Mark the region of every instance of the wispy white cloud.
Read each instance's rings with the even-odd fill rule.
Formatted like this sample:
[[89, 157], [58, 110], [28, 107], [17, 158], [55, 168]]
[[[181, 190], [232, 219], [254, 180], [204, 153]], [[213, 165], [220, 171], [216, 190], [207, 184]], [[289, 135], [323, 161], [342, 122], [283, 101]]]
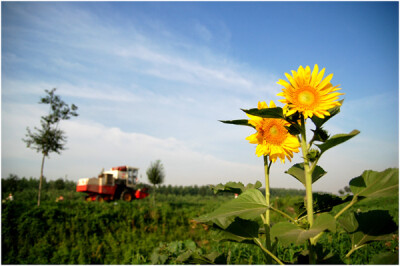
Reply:
[[[35, 35], [39, 33], [44, 35], [40, 39], [51, 53], [47, 63], [26, 60], [25, 64], [34, 63], [36, 68], [46, 69], [54, 66], [58, 67], [55, 71], [66, 72], [70, 71], [88, 73], [100, 67], [124, 67], [132, 72], [141, 73], [151, 77], [184, 83], [207, 86], [211, 86], [213, 90], [225, 88], [246, 90], [250, 94], [252, 89], [258, 90], [267, 79], [262, 76], [254, 76], [254, 71], [243, 66], [237, 66], [230, 60], [214, 54], [210, 57], [208, 53], [194, 43], [189, 43], [183, 53], [180, 46], [175, 46], [177, 37], [170, 33], [166, 39], [153, 34], [144, 35], [136, 30], [136, 26], [129, 23], [124, 29], [119, 28], [110, 21], [106, 24], [95, 15], [84, 10], [73, 8], [60, 8], [44, 6], [44, 9], [34, 15], [22, 6], [14, 11], [32, 26], [28, 27]], [[68, 50], [60, 51], [49, 49], [49, 45], [54, 47], [60, 45], [80, 50]], [[26, 31], [26, 28], [5, 27], [6, 31]], [[208, 32], [206, 27], [196, 22], [193, 27], [200, 27], [204, 32]], [[99, 53], [104, 60], [93, 57], [92, 52]], [[110, 68], [109, 75], [117, 75], [119, 74]], [[46, 34], [43, 34], [43, 29], [47, 30]], [[36, 48], [42, 49], [42, 46]]]
[[208, 41], [210, 41], [212, 38], [213, 37], [211, 31], [205, 26], [200, 23], [196, 23], [195, 26], [195, 30], [203, 40]]
[[53, 88], [57, 89], [57, 94], [68, 96], [79, 99], [100, 100], [111, 102], [135, 102], [142, 101], [141, 97], [134, 94], [128, 90], [105, 84], [97, 84], [97, 86], [78, 85], [74, 85], [64, 82], [56, 84], [49, 82], [30, 83], [26, 81], [3, 78], [2, 83], [3, 88], [2, 93], [5, 96], [11, 96], [15, 97], [23, 95], [35, 95], [39, 101], [39, 97], [44, 97], [44, 90], [50, 90]]

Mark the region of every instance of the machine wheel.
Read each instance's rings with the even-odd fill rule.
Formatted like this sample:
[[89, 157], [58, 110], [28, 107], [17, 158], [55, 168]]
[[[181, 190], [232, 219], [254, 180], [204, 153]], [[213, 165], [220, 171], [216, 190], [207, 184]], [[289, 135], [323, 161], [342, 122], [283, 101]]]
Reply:
[[89, 196], [86, 196], [85, 199], [86, 202], [91, 202], [92, 200], [93, 199]]
[[100, 195], [97, 195], [96, 197], [96, 201], [100, 202], [104, 202], [104, 198]]
[[123, 191], [121, 195], [121, 199], [128, 202], [132, 201], [133, 197], [133, 193], [131, 191], [127, 190]]

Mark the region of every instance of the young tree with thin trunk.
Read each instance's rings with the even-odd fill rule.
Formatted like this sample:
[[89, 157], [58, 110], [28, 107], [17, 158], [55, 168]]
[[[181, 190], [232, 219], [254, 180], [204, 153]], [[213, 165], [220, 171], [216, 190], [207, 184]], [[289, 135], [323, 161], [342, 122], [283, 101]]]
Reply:
[[56, 87], [50, 91], [46, 90], [47, 95], [40, 100], [39, 104], [49, 104], [50, 108], [48, 115], [41, 117], [41, 128], [34, 128], [36, 132], [33, 132], [27, 127], [26, 139], [22, 139], [27, 145], [27, 147], [33, 149], [42, 154], [42, 159], [40, 175], [38, 198], [38, 206], [40, 206], [40, 198], [42, 185], [45, 157], [49, 157], [49, 154], [53, 152], [60, 154], [62, 150], [65, 150], [66, 139], [65, 132], [58, 128], [60, 120], [67, 120], [74, 116], [78, 116], [76, 110], [79, 108], [73, 104], [69, 106], [63, 101], [61, 100], [60, 96], [54, 94], [56, 90]]
[[156, 185], [159, 185], [163, 183], [164, 182], [165, 174], [163, 166], [160, 160], [158, 160], [156, 161], [151, 163], [149, 167], [146, 172], [149, 181], [153, 186], [153, 194], [154, 192], [153, 199], [155, 205], [155, 195]]

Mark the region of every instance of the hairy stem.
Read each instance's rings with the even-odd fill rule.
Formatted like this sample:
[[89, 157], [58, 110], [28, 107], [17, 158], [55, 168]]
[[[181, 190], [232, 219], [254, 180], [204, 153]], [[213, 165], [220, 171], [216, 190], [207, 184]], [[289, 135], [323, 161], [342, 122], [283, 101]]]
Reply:
[[[266, 204], [269, 208], [270, 204], [270, 194], [269, 177], [269, 173], [271, 165], [271, 161], [269, 164], [268, 161], [268, 156], [264, 156], [264, 160], [265, 180], [265, 192]], [[266, 246], [268, 250], [271, 250], [270, 228], [270, 210], [268, 207], [265, 214], [264, 229], [265, 227], [266, 241]], [[267, 263], [272, 263], [269, 261], [267, 261]]]
[[309, 264], [316, 264], [316, 254], [314, 249], [314, 245], [311, 241], [311, 240], [308, 241], [309, 255]]
[[[265, 191], [266, 205], [269, 207], [270, 205], [270, 194], [269, 177], [269, 172], [271, 164], [272, 163], [268, 163], [268, 156], [265, 156], [264, 154], [264, 161], [265, 179]], [[266, 223], [269, 227], [270, 223], [270, 213], [269, 208], [266, 210], [265, 217]]]
[[[314, 168], [310, 169], [310, 164], [308, 154], [309, 147], [306, 139], [306, 135], [305, 120], [303, 115], [301, 115], [301, 143], [300, 141], [301, 146], [304, 163], [305, 184], [306, 190], [306, 204], [307, 216], [309, 227], [312, 227], [314, 221], [313, 212], [313, 207], [312, 184], [312, 172]], [[313, 239], [308, 240], [309, 256], [309, 264], [316, 264], [316, 255], [314, 249], [315, 243]]]
[[256, 244], [266, 253], [279, 264], [282, 265], [284, 265], [281, 260], [278, 259], [280, 258], [278, 258], [270, 251], [263, 246], [258, 238], [255, 238], [253, 239]]
[[304, 164], [305, 179], [306, 191], [306, 203], [307, 217], [310, 227], [313, 225], [313, 207], [312, 186], [312, 169], [310, 169], [309, 161], [308, 156], [308, 147], [306, 137], [304, 116], [302, 116], [301, 121], [301, 147], [303, 156]]
[[345, 258], [349, 258], [352, 253], [357, 250], [365, 246], [365, 245], [366, 244], [362, 245], [352, 248], [345, 256]]
[[341, 215], [347, 210], [351, 207], [358, 201], [358, 197], [355, 195], [350, 203], [347, 205], [340, 211], [336, 214], [334, 218], [336, 219]]
[[282, 211], [271, 206], [269, 208], [273, 211], [278, 213], [280, 214], [291, 221], [291, 222], [296, 223], [297, 223], [297, 221], [287, 214]]

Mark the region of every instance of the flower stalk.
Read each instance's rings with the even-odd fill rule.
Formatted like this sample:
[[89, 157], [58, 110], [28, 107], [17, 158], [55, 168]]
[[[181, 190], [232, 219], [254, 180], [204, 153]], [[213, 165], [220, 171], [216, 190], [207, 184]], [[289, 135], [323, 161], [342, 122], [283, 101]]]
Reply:
[[282, 211], [271, 206], [270, 205], [269, 209], [276, 212], [277, 213], [278, 213], [292, 222], [296, 224], [297, 224], [298, 221], [294, 219], [290, 216]]
[[[312, 184], [312, 172], [314, 168], [310, 168], [310, 163], [308, 155], [309, 147], [306, 138], [306, 134], [305, 119], [303, 115], [301, 115], [301, 131], [300, 142], [304, 163], [305, 186], [306, 188], [306, 202], [307, 218], [310, 228], [312, 227], [314, 220], [313, 213], [314, 215], [313, 207]], [[308, 240], [309, 256], [309, 264], [316, 264], [316, 255], [314, 249], [315, 242], [312, 238]]]
[[336, 214], [334, 218], [337, 220], [340, 215], [342, 215], [342, 214], [356, 203], [357, 203], [358, 199], [358, 197], [356, 196], [354, 196], [351, 202], [347, 205], [340, 211]]
[[[270, 205], [270, 194], [269, 177], [269, 173], [271, 165], [271, 163], [268, 163], [268, 156], [265, 156], [264, 154], [264, 161], [265, 179], [265, 191], [266, 205], [269, 207]], [[269, 208], [266, 210], [265, 217], [265, 222], [269, 227], [270, 225], [270, 210]]]
[[255, 238], [254, 241], [261, 249], [277, 262], [278, 264], [283, 265], [284, 265], [284, 263], [272, 253], [272, 252], [265, 248], [259, 240], [260, 239]]
[[304, 162], [304, 167], [306, 194], [306, 203], [307, 217], [310, 228], [313, 224], [314, 219], [313, 216], [313, 207], [312, 186], [312, 169], [310, 167], [308, 155], [308, 146], [306, 138], [305, 125], [305, 120], [303, 114], [301, 117], [301, 136], [300, 143], [302, 151]]
[[[266, 246], [268, 250], [271, 250], [272, 245], [271, 247], [270, 230], [270, 192], [269, 179], [269, 175], [270, 169], [272, 162], [268, 162], [268, 156], [265, 155], [263, 156], [264, 160], [265, 180], [265, 194], [266, 204], [268, 207], [265, 214], [264, 226], [265, 230], [266, 240]], [[268, 263], [271, 263], [269, 256], [268, 258]]]

